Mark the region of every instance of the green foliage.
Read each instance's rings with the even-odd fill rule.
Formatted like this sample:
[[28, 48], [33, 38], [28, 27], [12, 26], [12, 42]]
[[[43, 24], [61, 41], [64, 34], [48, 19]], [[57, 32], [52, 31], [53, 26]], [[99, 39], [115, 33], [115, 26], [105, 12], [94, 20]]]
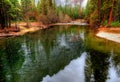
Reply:
[[[86, 20], [90, 21], [91, 24], [96, 24], [98, 21], [97, 8], [97, 0], [88, 0], [87, 7], [86, 5], [85, 16], [86, 14], [85, 19], [88, 19]], [[93, 4], [94, 4], [94, 5], [93, 6]]]
[[27, 18], [28, 20], [32, 9], [32, 0], [21, 0], [22, 13], [24, 18], [26, 19]]
[[30, 22], [29, 24], [30, 19], [33, 20], [37, 19], [36, 18], [37, 13], [37, 9], [35, 5], [35, 1], [31, 0], [21, 0], [21, 7], [23, 18], [24, 21], [26, 21], [27, 25], [25, 26], [30, 27]]
[[39, 1], [37, 8], [38, 6], [38, 11], [40, 15], [39, 16], [37, 20], [42, 22], [44, 24], [54, 23], [58, 21], [58, 17], [55, 10], [55, 4], [54, 6], [55, 3], [51, 1], [53, 0], [40, 0], [40, 3]]
[[[119, 14], [119, 7], [120, 9], [119, 4], [120, 4], [119, 0], [114, 0], [114, 3], [113, 0], [95, 0], [89, 0], [85, 11], [85, 18], [91, 22], [92, 23], [96, 25], [96, 24], [100, 25], [100, 24], [104, 25], [105, 20], [109, 20], [110, 18], [110, 12], [112, 7], [113, 7], [112, 16], [112, 17], [114, 20], [115, 21], [119, 21], [120, 17], [119, 16], [120, 12]], [[115, 26], [115, 24], [110, 24], [113, 26]], [[117, 24], [116, 24], [116, 25], [120, 26]], [[98, 2], [98, 1], [99, 1], [99, 5]]]
[[12, 20], [16, 20], [18, 15], [20, 11], [20, 8], [17, 6], [19, 5], [18, 0], [1, 0], [0, 3], [0, 16], [1, 22], [0, 20], [0, 25], [2, 28], [9, 27], [10, 27], [11, 22]]
[[99, 22], [97, 11], [95, 11], [91, 14], [90, 19], [90, 21], [95, 24], [97, 24], [98, 20]]
[[58, 14], [62, 12], [64, 14], [66, 14], [72, 18], [75, 19], [79, 18], [80, 16], [81, 8], [80, 10], [79, 6], [75, 7], [65, 6], [58, 6], [56, 9], [56, 10]]
[[[110, 26], [113, 27], [120, 27], [120, 22], [118, 21], [114, 21], [112, 22], [111, 22]], [[103, 25], [106, 26], [107, 25], [107, 21], [105, 21]]]
[[[56, 0], [39, 0], [37, 5], [36, 6], [35, 0], [19, 0], [21, 1], [17, 0], [1, 0], [0, 3], [0, 19], [3, 19], [1, 20], [0, 21], [0, 27], [4, 27], [2, 28], [9, 27], [11, 24], [11, 22], [16, 21], [14, 22], [18, 21], [22, 21], [20, 20], [24, 21], [23, 20], [27, 22], [27, 26], [30, 27], [29, 21], [34, 21], [38, 20], [38, 21], [42, 19], [38, 17], [41, 17], [41, 15], [42, 13], [44, 17], [42, 17], [42, 18], [46, 20], [46, 19], [50, 22], [49, 23], [52, 23], [58, 22], [59, 18], [61, 18], [59, 14], [61, 13], [66, 17], [62, 20], [66, 22], [66, 21], [70, 21], [72, 17], [72, 19], [82, 18], [82, 10], [80, 6], [81, 5], [78, 5], [74, 6], [74, 7], [69, 4], [66, 4], [70, 1], [68, 0], [66, 0], [65, 4], [67, 5], [63, 6], [57, 6], [56, 4]], [[49, 22], [45, 21], [47, 22], [47, 23]]]
[[111, 22], [111, 26], [114, 27], [120, 27], [120, 22], [117, 21], [113, 22], [115, 21]]

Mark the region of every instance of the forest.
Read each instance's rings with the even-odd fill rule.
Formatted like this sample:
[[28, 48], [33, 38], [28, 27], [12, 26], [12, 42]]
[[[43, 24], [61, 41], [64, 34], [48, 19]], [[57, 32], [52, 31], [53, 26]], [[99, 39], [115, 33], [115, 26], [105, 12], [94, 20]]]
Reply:
[[64, 2], [61, 1], [63, 0], [1, 0], [0, 3], [0, 28], [2, 29], [11, 27], [11, 24], [14, 23], [16, 28], [18, 27], [18, 22], [22, 22], [20, 21], [26, 22], [26, 26], [29, 27], [30, 27], [30, 22], [41, 22], [44, 24], [50, 24], [60, 22], [69, 22], [76, 19], [83, 19], [87, 20], [87, 21], [90, 25], [97, 26], [97, 27], [101, 26], [101, 25], [106, 27], [115, 26], [119, 27], [120, 25], [120, 0], [87, 0], [87, 3], [85, 7], [82, 7], [82, 2], [86, 0], [64, 0]]
[[120, 82], [120, 0], [0, 0], [0, 82]]

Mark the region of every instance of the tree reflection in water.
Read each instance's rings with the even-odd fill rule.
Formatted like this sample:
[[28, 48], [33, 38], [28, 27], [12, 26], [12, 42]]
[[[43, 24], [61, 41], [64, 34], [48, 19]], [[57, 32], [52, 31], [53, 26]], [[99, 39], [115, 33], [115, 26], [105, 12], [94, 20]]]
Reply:
[[[77, 82], [91, 82], [91, 81], [98, 82], [120, 82], [120, 53], [119, 48], [120, 50], [120, 45], [113, 42], [110, 42], [103, 39], [97, 38], [93, 35], [93, 32], [88, 32], [85, 28], [73, 26], [69, 27], [70, 26], [59, 26], [61, 27], [56, 26], [53, 28], [49, 28], [32, 34], [28, 34], [21, 37], [9, 38], [1, 40], [0, 41], [0, 81], [5, 82], [40, 82], [46, 75], [53, 76], [55, 76], [52, 74], [57, 74], [59, 71], [64, 69], [70, 62], [71, 61], [79, 57], [80, 57], [80, 54], [87, 51], [87, 53], [85, 56], [81, 56], [82, 57], [79, 63], [76, 63], [79, 69], [82, 65], [84, 67], [82, 71], [80, 71], [73, 65], [69, 66], [73, 68], [73, 73], [76, 75], [74, 75], [69, 79], [66, 81], [68, 82], [72, 81], [73, 82], [76, 82], [77, 78]], [[72, 74], [63, 71], [63, 76], [64, 74], [69, 75], [65, 77], [67, 77]], [[78, 77], [78, 76], [83, 77], [81, 76], [85, 77], [85, 81]], [[84, 76], [80, 74], [85, 73]], [[113, 50], [111, 53], [109, 51]], [[73, 81], [73, 77], [75, 80]], [[62, 81], [60, 80], [60, 82], [64, 82]], [[85, 61], [85, 63], [82, 62]]]
[[0, 72], [0, 79], [3, 81], [0, 81], [1, 82], [15, 82], [15, 79], [18, 79], [19, 76], [16, 75], [18, 75], [16, 70], [18, 70], [21, 66], [24, 60], [23, 54], [21, 49], [21, 45], [18, 39], [14, 39], [14, 41], [11, 37], [11, 39], [5, 39], [2, 45], [0, 46], [4, 45], [4, 47], [0, 47], [0, 69], [1, 67]]
[[109, 60], [110, 56], [100, 52], [94, 50], [90, 50], [87, 57], [86, 62], [85, 70], [86, 82], [106, 82], [108, 73], [109, 64]]

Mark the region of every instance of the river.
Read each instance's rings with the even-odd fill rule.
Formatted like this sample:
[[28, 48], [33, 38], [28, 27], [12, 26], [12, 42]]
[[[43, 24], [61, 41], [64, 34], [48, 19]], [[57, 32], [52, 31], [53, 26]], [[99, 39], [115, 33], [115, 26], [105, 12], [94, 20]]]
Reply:
[[96, 30], [92, 30], [90, 29], [86, 26], [55, 26], [47, 29], [41, 30], [35, 33], [26, 34], [26, 35], [18, 37], [10, 37], [2, 39], [0, 39], [0, 82], [120, 82], [120, 44], [114, 42], [99, 38], [95, 36]]

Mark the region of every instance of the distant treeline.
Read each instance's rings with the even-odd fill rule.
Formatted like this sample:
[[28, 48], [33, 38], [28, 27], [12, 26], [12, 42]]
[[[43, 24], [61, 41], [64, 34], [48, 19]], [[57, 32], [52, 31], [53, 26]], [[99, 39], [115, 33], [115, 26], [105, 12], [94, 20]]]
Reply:
[[[68, 22], [72, 20], [72, 19], [81, 18], [82, 18], [82, 9], [80, 5], [76, 4], [76, 2], [77, 0], [76, 1], [73, 0], [75, 5], [74, 7], [69, 4], [67, 4], [68, 2], [68, 0], [66, 0], [64, 4], [66, 5], [63, 6], [62, 4], [58, 6], [57, 4], [56, 6], [56, 0], [38, 0], [37, 4], [36, 1], [37, 0], [0, 0], [0, 28], [5, 29], [3, 28], [10, 27], [12, 22], [23, 21], [25, 21], [27, 23], [27, 27], [30, 27], [30, 23], [28, 22], [32, 21], [36, 21], [40, 22], [39, 21], [45, 24], [53, 23], [58, 22]], [[78, 0], [79, 1], [84, 1], [82, 0]]]

